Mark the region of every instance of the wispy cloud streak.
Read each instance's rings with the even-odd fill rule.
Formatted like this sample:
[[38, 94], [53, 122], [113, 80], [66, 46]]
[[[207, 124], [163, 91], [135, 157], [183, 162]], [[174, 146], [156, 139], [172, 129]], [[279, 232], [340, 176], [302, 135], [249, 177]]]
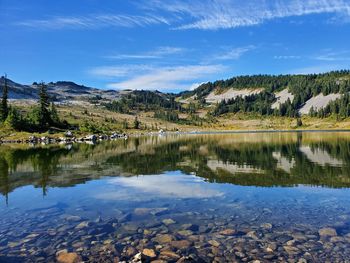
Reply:
[[248, 46], [232, 48], [226, 52], [222, 54], [216, 56], [215, 59], [220, 60], [236, 60], [246, 53], [255, 49], [256, 48], [254, 45], [250, 45]]
[[337, 61], [349, 61], [350, 59], [350, 51], [329, 51], [311, 58], [322, 61], [330, 61], [328, 62]]
[[327, 13], [328, 14], [335, 14], [339, 16], [350, 17], [350, 2], [343, 0], [297, 0], [293, 1], [283, 0], [279, 1], [275, 0], [250, 0], [245, 1], [235, 0], [188, 0], [184, 1], [174, 0], [153, 0], [148, 4], [148, 8], [159, 9], [173, 14], [182, 17], [190, 16], [193, 21], [177, 26], [176, 29], [207, 29], [211, 30], [233, 28], [257, 25], [275, 19], [288, 17]]
[[300, 59], [303, 57], [296, 55], [277, 55], [273, 57], [275, 58], [273, 59], [279, 60], [283, 60], [296, 59]]
[[168, 55], [172, 55], [181, 53], [185, 51], [187, 49], [176, 47], [160, 47], [152, 51], [136, 54], [121, 54], [108, 56], [105, 58], [113, 59], [117, 59], [121, 60], [128, 59], [159, 59], [164, 57]]
[[50, 29], [63, 29], [67, 28], [72, 29], [96, 29], [104, 27], [140, 27], [152, 25], [166, 24], [169, 25], [169, 21], [165, 18], [161, 16], [155, 15], [139, 15], [135, 16], [131, 15], [124, 15], [102, 14], [104, 15], [88, 16], [66, 17], [64, 16], [47, 18], [47, 19], [34, 20], [30, 20], [14, 23], [17, 25], [29, 27], [33, 28]]
[[155, 67], [151, 68], [134, 66], [127, 66], [107, 67], [97, 68], [90, 71], [91, 74], [104, 77], [123, 77], [124, 80], [117, 82], [110, 83], [107, 87], [122, 90], [126, 89], [137, 90], [158, 90], [162, 91], [177, 90], [183, 90], [190, 89], [194, 84], [207, 79], [211, 75], [222, 72], [227, 68], [219, 64], [217, 65], [192, 65], [168, 67]]
[[103, 66], [94, 68], [89, 70], [88, 73], [91, 75], [98, 77], [110, 78], [114, 78], [126, 77], [136, 73], [138, 74], [143, 72], [150, 71], [154, 69], [155, 68], [149, 65], [119, 65], [117, 66]]
[[328, 21], [337, 21], [342, 20], [348, 22], [350, 21], [350, 2], [347, 0], [247, 0], [245, 1], [237, 0], [140, 0], [137, 6], [143, 8], [141, 15], [118, 14], [103, 14], [80, 16], [63, 16], [51, 17], [44, 19], [22, 21], [15, 24], [35, 28], [53, 29], [74, 28], [81, 28], [92, 29], [110, 26], [127, 27], [140, 27], [163, 24], [175, 29], [180, 29], [184, 30], [189, 29], [214, 30], [243, 27], [257, 25], [276, 19], [316, 14], [331, 14], [334, 16]]

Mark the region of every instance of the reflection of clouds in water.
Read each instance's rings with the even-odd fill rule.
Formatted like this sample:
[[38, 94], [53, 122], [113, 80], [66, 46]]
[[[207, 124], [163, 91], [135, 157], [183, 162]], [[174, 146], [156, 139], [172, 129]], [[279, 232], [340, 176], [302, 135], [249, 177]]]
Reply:
[[[134, 193], [129, 191], [129, 196], [137, 197], [138, 193], [144, 196], [145, 193], [152, 196], [183, 198], [201, 198], [218, 197], [223, 195], [223, 193], [213, 189], [211, 189], [209, 184], [199, 181], [193, 176], [177, 174], [173, 175], [165, 174], [160, 175], [150, 175], [134, 177], [122, 177], [110, 179], [108, 183], [118, 186], [133, 188]], [[96, 198], [111, 200], [126, 197], [118, 190], [115, 190], [99, 194]]]

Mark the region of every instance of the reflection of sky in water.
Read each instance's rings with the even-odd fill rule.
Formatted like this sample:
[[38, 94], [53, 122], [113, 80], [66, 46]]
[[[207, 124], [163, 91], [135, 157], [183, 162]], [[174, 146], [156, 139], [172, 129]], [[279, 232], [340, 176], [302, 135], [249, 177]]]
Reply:
[[[42, 196], [42, 190], [31, 186], [16, 189], [11, 195], [9, 207], [3, 201], [0, 205], [0, 212], [2, 220], [9, 218], [20, 217], [24, 218], [29, 214], [33, 216], [44, 213], [49, 208], [61, 209], [60, 215], [77, 215], [94, 221], [99, 215], [103, 218], [112, 218], [123, 213], [133, 212], [135, 208], [154, 207], [168, 207], [170, 211], [167, 217], [172, 218], [172, 213], [187, 212], [205, 213], [210, 210], [215, 212], [217, 216], [224, 218], [234, 216], [243, 220], [251, 220], [261, 216], [260, 220], [274, 224], [282, 223], [288, 226], [295, 224], [307, 223], [316, 227], [320, 224], [331, 224], [337, 217], [350, 218], [350, 197], [348, 189], [335, 189], [300, 185], [296, 187], [268, 187], [242, 186], [230, 184], [209, 183], [201, 178], [196, 177], [192, 174], [186, 174], [178, 171], [154, 175], [147, 175], [135, 177], [128, 177], [106, 178], [92, 181], [72, 187], [62, 188], [49, 188], [46, 196]], [[49, 216], [48, 220], [56, 220], [57, 215]], [[31, 219], [34, 225], [36, 219]], [[255, 220], [250, 224], [256, 224]]]
[[[223, 193], [213, 188], [213, 185], [202, 183], [204, 182], [192, 175], [187, 175], [176, 172], [171, 173], [156, 175], [151, 175], [132, 177], [119, 177], [108, 180], [109, 184], [116, 186], [114, 189], [96, 195], [97, 199], [114, 200], [112, 199], [120, 200], [121, 198], [125, 198], [123, 192], [119, 192], [119, 188], [120, 186], [128, 188], [132, 191], [134, 198], [141, 194], [143, 198], [146, 193], [148, 197], [155, 196], [166, 198], [201, 198], [218, 197], [223, 195]], [[129, 200], [131, 196], [126, 196]]]

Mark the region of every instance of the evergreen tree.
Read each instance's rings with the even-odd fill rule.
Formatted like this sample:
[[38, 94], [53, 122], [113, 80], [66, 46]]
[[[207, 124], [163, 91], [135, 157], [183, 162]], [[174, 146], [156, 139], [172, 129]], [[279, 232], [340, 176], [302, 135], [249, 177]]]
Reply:
[[128, 123], [126, 119], [124, 119], [123, 122], [123, 129], [128, 129]]
[[7, 117], [5, 121], [5, 125], [6, 125], [14, 129], [19, 129], [21, 128], [22, 120], [21, 114], [19, 112], [16, 108], [12, 107], [11, 107], [8, 113]]
[[303, 125], [301, 118], [298, 118], [297, 121], [297, 126], [300, 127]]
[[42, 82], [40, 85], [39, 96], [39, 107], [38, 118], [39, 126], [42, 130], [43, 129], [47, 128], [49, 123], [51, 123], [51, 118], [50, 113], [48, 109], [49, 105], [49, 97], [47, 91], [47, 86], [46, 84]]
[[312, 106], [309, 111], [309, 115], [312, 117], [315, 117], [317, 113], [314, 108], [313, 106]]
[[7, 77], [5, 74], [4, 81], [3, 92], [2, 97], [0, 111], [0, 122], [4, 122], [5, 121], [7, 117], [9, 112], [8, 101], [8, 90], [7, 81]]
[[58, 125], [60, 124], [60, 120], [58, 114], [55, 104], [53, 102], [51, 103], [50, 116], [51, 114], [50, 118], [53, 125]]
[[139, 129], [140, 128], [140, 124], [141, 124], [137, 117], [135, 117], [134, 124], [134, 129]]

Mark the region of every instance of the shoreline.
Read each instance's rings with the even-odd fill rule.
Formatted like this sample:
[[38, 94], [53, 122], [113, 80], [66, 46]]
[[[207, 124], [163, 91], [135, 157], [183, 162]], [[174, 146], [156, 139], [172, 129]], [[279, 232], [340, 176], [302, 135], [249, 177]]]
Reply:
[[97, 143], [103, 141], [112, 141], [124, 139], [125, 140], [130, 137], [153, 136], [181, 135], [199, 135], [222, 134], [247, 134], [270, 133], [324, 133], [341, 132], [343, 133], [350, 132], [350, 129], [289, 129], [271, 130], [264, 129], [260, 130], [221, 130], [191, 131], [186, 131], [182, 132], [176, 131], [152, 132], [140, 133], [128, 133], [107, 135], [105, 134], [92, 134], [85, 136], [77, 138], [74, 137], [70, 138], [44, 136], [40, 138], [39, 137], [31, 136], [28, 138], [6, 139], [4, 140], [0, 139], [0, 145], [17, 144], [42, 144], [46, 145], [53, 144], [62, 144], [85, 143]]
[[199, 131], [194, 133], [192, 132], [184, 132], [187, 134], [221, 134], [240, 133], [284, 133], [305, 132], [350, 132], [350, 129], [318, 129], [320, 130], [313, 129], [309, 129], [301, 130], [303, 129], [287, 130], [268, 130], [265, 129], [261, 130], [233, 130], [213, 131]]

